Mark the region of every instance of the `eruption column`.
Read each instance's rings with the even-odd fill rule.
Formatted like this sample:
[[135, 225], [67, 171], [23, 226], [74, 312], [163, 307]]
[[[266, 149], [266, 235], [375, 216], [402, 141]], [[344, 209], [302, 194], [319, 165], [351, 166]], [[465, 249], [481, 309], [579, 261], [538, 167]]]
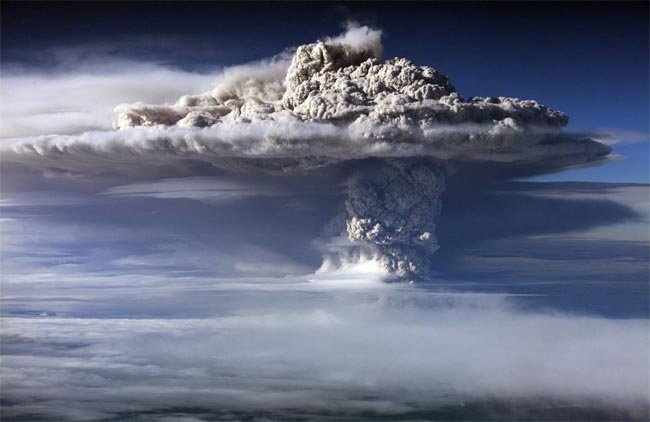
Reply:
[[348, 184], [348, 198], [346, 202], [347, 219], [346, 224], [348, 239], [357, 242], [361, 241], [373, 245], [380, 254], [383, 265], [390, 271], [401, 277], [418, 278], [426, 276], [430, 270], [430, 258], [439, 248], [435, 233], [435, 217], [440, 213], [441, 207], [440, 195], [445, 191], [445, 176], [443, 168], [430, 159], [411, 159], [383, 160], [380, 167], [371, 171], [361, 171], [352, 176]]

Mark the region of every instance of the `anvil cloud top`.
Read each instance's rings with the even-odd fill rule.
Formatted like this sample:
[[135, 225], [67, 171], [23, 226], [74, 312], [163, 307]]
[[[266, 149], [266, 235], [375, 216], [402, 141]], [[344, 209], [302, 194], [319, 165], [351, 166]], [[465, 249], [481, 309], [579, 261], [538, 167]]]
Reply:
[[301, 47], [263, 62], [226, 69], [213, 91], [197, 95], [185, 95], [172, 105], [126, 104], [116, 107], [115, 131], [16, 139], [2, 146], [7, 160], [26, 163], [49, 171], [95, 173], [117, 168], [116, 163], [166, 162], [191, 159], [205, 162], [227, 171], [306, 174], [311, 169], [340, 166], [343, 161], [373, 158], [380, 159], [380, 169], [356, 169], [348, 178], [348, 198], [343, 215], [334, 218], [332, 225], [354, 242], [370, 247], [390, 272], [409, 278], [425, 277], [431, 272], [430, 257], [438, 248], [434, 219], [440, 212], [446, 174], [456, 169], [450, 162], [506, 163], [510, 166], [534, 167], [536, 172], [604, 159], [611, 147], [562, 131], [569, 117], [534, 101], [511, 98], [462, 98], [446, 75], [430, 67], [415, 65], [408, 60], [397, 58], [381, 62], [381, 31], [352, 23], [344, 34]]
[[564, 113], [546, 107], [535, 101], [512, 98], [462, 98], [446, 76], [431, 67], [415, 65], [406, 59], [394, 59], [381, 62], [381, 32], [368, 27], [351, 25], [341, 36], [298, 47], [292, 55], [285, 53], [263, 62], [226, 69], [213, 90], [204, 94], [184, 96], [172, 105], [129, 104], [116, 107], [116, 128], [137, 130], [91, 133], [80, 136], [45, 136], [34, 139], [17, 140], [8, 146], [18, 155], [33, 153], [46, 156], [50, 153], [76, 154], [80, 152], [106, 154], [160, 153], [199, 156], [207, 159], [219, 157], [332, 157], [342, 159], [352, 158], [426, 155], [444, 159], [456, 157], [492, 161], [560, 161], [564, 164], [590, 161], [608, 154], [610, 147], [562, 132], [569, 119]]

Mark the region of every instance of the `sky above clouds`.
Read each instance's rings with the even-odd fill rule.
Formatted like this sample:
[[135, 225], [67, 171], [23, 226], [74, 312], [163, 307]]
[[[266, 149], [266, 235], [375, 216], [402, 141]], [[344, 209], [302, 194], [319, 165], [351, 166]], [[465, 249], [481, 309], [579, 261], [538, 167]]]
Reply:
[[[358, 4], [157, 3], [27, 4], [6, 1], [2, 6], [0, 101], [0, 203], [2, 374], [2, 420], [378, 420], [489, 420], [578, 420], [647, 419], [649, 330], [648, 55], [647, 3], [509, 4], [508, 8], [476, 3]], [[415, 106], [389, 90], [403, 81], [382, 76], [396, 69], [381, 65], [359, 77], [360, 92], [329, 82], [343, 60], [357, 66], [381, 48], [383, 58], [406, 57], [414, 63], [398, 65], [420, 76], [399, 88], [425, 98]], [[454, 103], [474, 111], [443, 127], [434, 122], [450, 91], [441, 75], [417, 66], [430, 66], [446, 75], [464, 100]], [[426, 249], [427, 277], [393, 283], [379, 257], [410, 264]], [[563, 117], [536, 105], [517, 115], [509, 102], [470, 104], [471, 95], [531, 98], [570, 117], [563, 133], [553, 124]], [[295, 47], [320, 40], [345, 46], [341, 51], [305, 47], [306, 60], [295, 62]], [[216, 126], [201, 128], [200, 113], [218, 113]], [[113, 129], [125, 109], [134, 128]], [[582, 142], [586, 136], [614, 147], [606, 158], [607, 148]], [[506, 130], [490, 122], [511, 112]], [[335, 103], [342, 115], [320, 119]], [[169, 116], [187, 119], [188, 126], [167, 122]], [[547, 122], [548, 126], [530, 128], [527, 119]], [[318, 62], [324, 50], [338, 60]], [[405, 233], [390, 229], [396, 218]], [[331, 105], [319, 109], [314, 96]], [[489, 113], [488, 123], [471, 121]], [[164, 125], [146, 127], [148, 119]]]

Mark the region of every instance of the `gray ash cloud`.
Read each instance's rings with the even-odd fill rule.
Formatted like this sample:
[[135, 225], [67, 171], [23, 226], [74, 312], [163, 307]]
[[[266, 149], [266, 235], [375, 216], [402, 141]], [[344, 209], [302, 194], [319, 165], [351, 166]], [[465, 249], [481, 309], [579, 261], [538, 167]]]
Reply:
[[429, 258], [439, 247], [435, 234], [435, 218], [441, 211], [441, 195], [445, 188], [445, 175], [442, 167], [427, 159], [390, 160], [379, 171], [370, 173], [358, 172], [349, 179], [348, 189], [346, 229], [350, 241], [360, 241], [374, 245], [381, 255], [383, 265], [391, 272], [402, 277], [424, 277], [430, 272]]
[[602, 160], [612, 150], [609, 146], [563, 131], [569, 117], [535, 101], [510, 98], [461, 97], [446, 75], [428, 66], [419, 66], [404, 58], [382, 61], [381, 31], [363, 26], [350, 26], [345, 34], [303, 46], [266, 61], [227, 69], [210, 92], [182, 97], [174, 104], [155, 105], [139, 103], [117, 106], [114, 131], [87, 132], [77, 135], [52, 135], [12, 139], [1, 146], [5, 160], [36, 167], [51, 174], [101, 174], [149, 165], [171, 164], [178, 167], [189, 161], [198, 161], [228, 171], [292, 174], [296, 177], [324, 167], [334, 168], [351, 160], [373, 159], [380, 163], [373, 172], [353, 171], [347, 185], [345, 233], [352, 242], [368, 245], [379, 254], [386, 269], [406, 278], [423, 277], [430, 271], [429, 257], [439, 248], [435, 235], [435, 217], [439, 214], [447, 164], [458, 161], [534, 168], [538, 172]]

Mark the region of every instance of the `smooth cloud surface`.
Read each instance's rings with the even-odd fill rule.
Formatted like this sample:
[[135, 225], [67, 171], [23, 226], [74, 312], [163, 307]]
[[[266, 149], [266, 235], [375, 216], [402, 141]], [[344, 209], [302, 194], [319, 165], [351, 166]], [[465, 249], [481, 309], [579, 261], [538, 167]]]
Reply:
[[[281, 290], [261, 293], [234, 290], [225, 283], [223, 292], [206, 290], [195, 295], [208, 295], [215, 307], [229, 309], [234, 300], [241, 305], [238, 313], [206, 318], [156, 319], [90, 319], [47, 317], [5, 319], [3, 349], [12, 354], [4, 359], [3, 389], [6, 399], [32, 397], [25, 405], [8, 405], [3, 411], [7, 417], [30, 411], [38, 415], [45, 413], [67, 420], [97, 420], [151, 413], [162, 417], [177, 408], [195, 411], [201, 420], [240, 420], [234, 412], [250, 415], [269, 413], [271, 419], [286, 420], [293, 413], [318, 420], [327, 412], [339, 413], [341, 419], [350, 420], [379, 417], [412, 420], [408, 412], [421, 412], [446, 406], [460, 406], [481, 400], [534, 400], [538, 408], [558, 406], [606, 406], [626, 419], [643, 417], [649, 387], [639, 372], [649, 370], [644, 355], [628, 351], [647, 349], [647, 321], [609, 321], [598, 318], [523, 314], [509, 308], [507, 297], [443, 295], [421, 291], [369, 291], [329, 293], [305, 286], [303, 294], [295, 296]], [[41, 352], [37, 356], [28, 354], [35, 344]], [[77, 396], [71, 408], [70, 390]], [[226, 414], [209, 415], [217, 409]]]

